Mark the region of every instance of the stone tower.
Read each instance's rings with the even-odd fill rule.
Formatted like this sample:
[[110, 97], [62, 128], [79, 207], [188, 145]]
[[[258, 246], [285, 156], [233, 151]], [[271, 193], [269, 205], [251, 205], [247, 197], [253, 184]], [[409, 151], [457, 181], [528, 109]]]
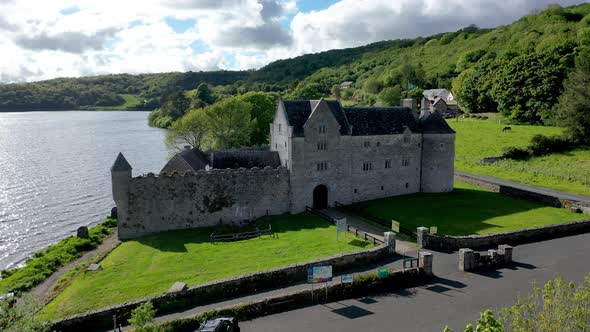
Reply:
[[[111, 169], [112, 187], [113, 198], [117, 207], [118, 221], [120, 227], [128, 219], [129, 201], [129, 188], [132, 175], [132, 168], [122, 153], [119, 153]], [[129, 235], [124, 234], [124, 228], [119, 227], [119, 233], [118, 235], [121, 240], [129, 237]]]

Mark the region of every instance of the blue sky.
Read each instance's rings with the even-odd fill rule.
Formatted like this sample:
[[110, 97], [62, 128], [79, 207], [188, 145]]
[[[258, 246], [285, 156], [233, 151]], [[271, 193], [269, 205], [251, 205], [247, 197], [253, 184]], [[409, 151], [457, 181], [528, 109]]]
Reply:
[[3, 55], [0, 59], [0, 82], [32, 81], [67, 76], [82, 76], [113, 73], [134, 73], [231, 69], [236, 70], [258, 68], [276, 60], [332, 49], [360, 46], [377, 41], [430, 35], [448, 31], [454, 31], [471, 24], [486, 27], [508, 24], [536, 9], [541, 9], [554, 2], [564, 6], [585, 2], [572, 0], [514, 0], [508, 1], [486, 0], [142, 0], [140, 5], [135, 1], [109, 0], [53, 0], [49, 1], [29, 0], [0, 1], [0, 49]]

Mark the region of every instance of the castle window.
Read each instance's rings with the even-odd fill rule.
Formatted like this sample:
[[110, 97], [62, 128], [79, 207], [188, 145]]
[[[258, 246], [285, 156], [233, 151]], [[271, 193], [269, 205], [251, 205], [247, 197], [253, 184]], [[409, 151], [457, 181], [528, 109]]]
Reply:
[[321, 162], [316, 164], [317, 171], [323, 171], [327, 170], [328, 166], [328, 163], [326, 162]]
[[286, 148], [287, 146], [287, 142], [285, 140], [284, 145]]
[[381, 146], [380, 145], [380, 142], [379, 141], [376, 143], [377, 147]]
[[275, 143], [275, 149], [278, 149], [278, 145], [279, 144]]
[[325, 142], [318, 142], [317, 145], [317, 150], [326, 150], [327, 148], [327, 143]]
[[371, 146], [371, 142], [369, 141], [364, 141], [363, 145], [364, 145], [365, 148], [369, 148]]
[[387, 169], [391, 168], [391, 160], [385, 160], [385, 169]]
[[405, 144], [409, 144], [411, 139], [410, 135], [404, 135], [403, 141]]
[[406, 183], [405, 186], [407, 189], [409, 187], [409, 183]]
[[354, 189], [354, 193], [357, 193], [357, 189]]
[[381, 190], [384, 190], [384, 186], [381, 186]]
[[281, 132], [281, 124], [278, 124], [278, 132]]
[[445, 147], [444, 143], [440, 143], [440, 148], [443, 149], [444, 149], [444, 145]]
[[410, 164], [410, 158], [406, 157], [407, 158], [403, 158], [402, 161], [402, 166], [405, 167], [409, 166]]
[[324, 125], [320, 125], [319, 128], [319, 133], [326, 133], [326, 126]]
[[364, 162], [363, 165], [363, 171], [371, 171], [372, 169], [372, 162]]

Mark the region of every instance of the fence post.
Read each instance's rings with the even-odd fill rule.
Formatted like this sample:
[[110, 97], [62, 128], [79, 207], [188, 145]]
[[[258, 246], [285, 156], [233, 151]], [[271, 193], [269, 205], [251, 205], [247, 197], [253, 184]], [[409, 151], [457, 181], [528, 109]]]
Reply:
[[432, 253], [424, 251], [419, 252], [419, 267], [424, 269], [424, 272], [428, 275], [432, 275], [433, 273], [433, 257]]

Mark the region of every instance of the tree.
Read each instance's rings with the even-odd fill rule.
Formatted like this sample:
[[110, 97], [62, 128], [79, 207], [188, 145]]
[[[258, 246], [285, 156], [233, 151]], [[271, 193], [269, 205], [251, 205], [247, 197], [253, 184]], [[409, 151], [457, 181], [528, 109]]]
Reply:
[[335, 98], [339, 98], [341, 97], [341, 93], [340, 86], [338, 84], [334, 84], [331, 89], [331, 93]]
[[[475, 331], [470, 323], [464, 332], [486, 332], [531, 331], [547, 332], [562, 331], [588, 331], [590, 326], [590, 275], [589, 273], [577, 288], [573, 283], [567, 283], [561, 277], [548, 281], [543, 288], [535, 287], [533, 293], [525, 297], [518, 297], [516, 304], [512, 307], [501, 309], [497, 318], [491, 310], [487, 310], [481, 313]], [[447, 325], [444, 331], [451, 332]]]
[[148, 301], [134, 309], [131, 313], [131, 318], [128, 320], [137, 332], [145, 331], [146, 326], [154, 321], [155, 309], [154, 311], [153, 304], [149, 301]]
[[379, 95], [379, 101], [385, 106], [397, 106], [400, 104], [401, 96], [401, 89], [399, 85], [396, 85], [396, 86], [383, 89]]
[[370, 77], [364, 82], [363, 89], [366, 93], [372, 94], [376, 94], [380, 91], [382, 84], [382, 82], [377, 79]]
[[210, 137], [213, 147], [219, 149], [224, 149], [235, 148], [248, 145], [250, 144], [250, 136], [256, 125], [256, 119], [252, 119], [252, 105], [237, 98], [228, 98], [207, 107], [205, 110], [208, 120]]
[[317, 83], [299, 83], [296, 89], [292, 92], [290, 97], [294, 99], [319, 99], [324, 95], [321, 91], [321, 85]]
[[8, 332], [45, 332], [49, 331], [49, 326], [45, 323], [37, 319], [35, 315], [42, 307], [41, 303], [29, 293], [25, 293], [20, 298], [16, 299], [0, 300], [0, 330]]
[[208, 132], [209, 128], [207, 115], [203, 109], [193, 109], [175, 122], [170, 126], [166, 138], [166, 144], [170, 150], [182, 150], [186, 144], [194, 148], [201, 149], [203, 148], [208, 137]]
[[173, 121], [183, 116], [188, 110], [191, 102], [190, 99], [185, 96], [184, 92], [180, 91], [171, 95], [161, 109], [162, 109], [163, 116], [169, 116]]
[[215, 102], [215, 97], [213, 96], [208, 84], [206, 83], [200, 83], [197, 88], [193, 96], [194, 102], [199, 105], [196, 106], [198, 107], [202, 107], [208, 105], [209, 105]]
[[410, 98], [416, 100], [417, 102], [421, 102], [423, 95], [424, 90], [419, 88], [411, 88], [413, 89], [406, 90], [402, 92], [402, 97], [405, 98]]
[[587, 100], [590, 100], [590, 50], [585, 48], [576, 59], [576, 64], [575, 71], [571, 73], [564, 85], [565, 89], [559, 100], [557, 118], [560, 125], [566, 128], [569, 135], [574, 139], [583, 143], [590, 143], [590, 105]]
[[269, 124], [272, 123], [277, 105], [277, 99], [276, 94], [261, 92], [249, 92], [238, 97], [239, 99], [248, 103], [252, 106], [251, 117], [256, 121], [256, 125], [252, 132], [250, 142], [251, 144], [258, 145], [268, 144], [269, 140]]

